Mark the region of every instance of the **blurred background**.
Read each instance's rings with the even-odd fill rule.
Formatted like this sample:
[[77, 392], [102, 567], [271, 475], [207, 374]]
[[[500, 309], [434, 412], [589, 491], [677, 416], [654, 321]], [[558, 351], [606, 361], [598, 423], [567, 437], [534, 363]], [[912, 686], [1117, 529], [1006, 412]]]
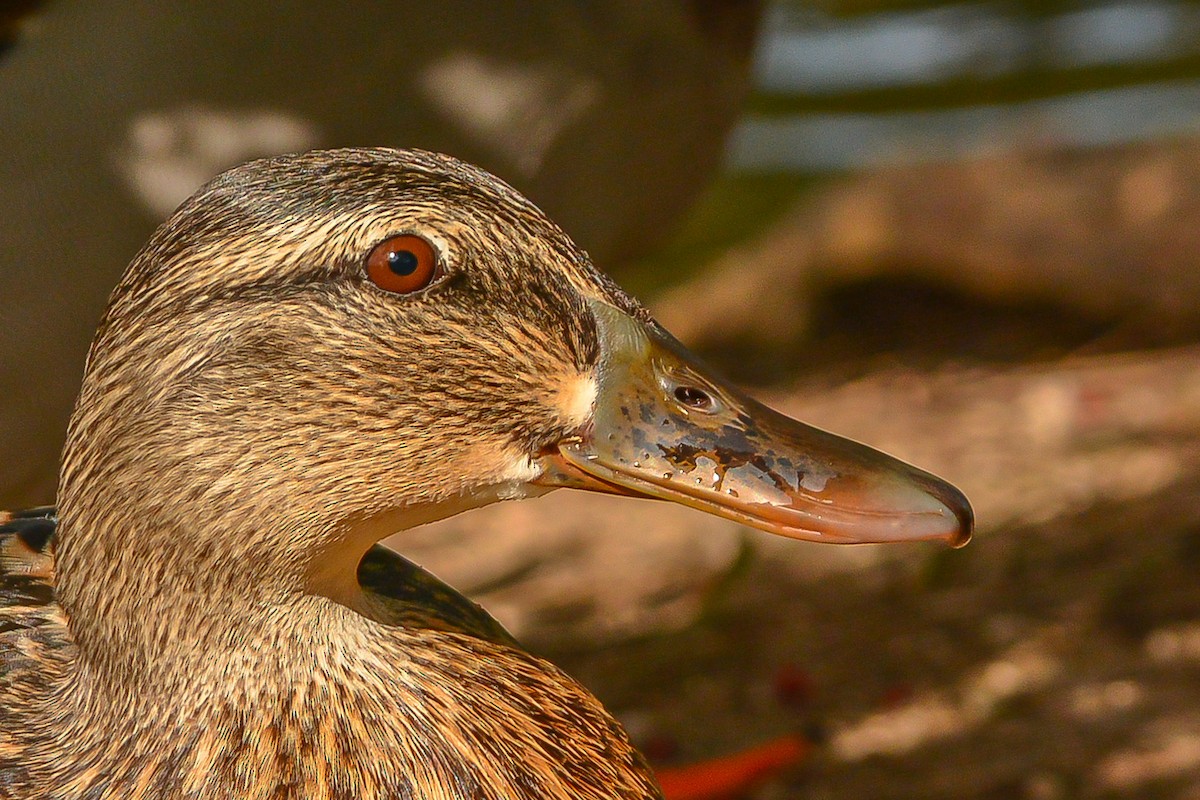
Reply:
[[727, 0], [472, 2], [281, 3], [163, 0], [7, 0], [0, 8], [0, 495], [4, 507], [51, 502], [59, 447], [88, 342], [109, 288], [156, 223], [209, 176], [251, 157], [322, 146], [385, 145], [435, 148], [480, 163], [531, 196], [680, 337], [725, 372], [789, 414], [885, 449], [955, 481], [974, 501], [980, 528], [970, 547], [825, 548], [770, 538], [681, 508], [560, 492], [538, 501], [488, 508], [394, 538], [392, 544], [486, 606], [537, 652], [553, 658], [598, 693], [657, 764], [687, 763], [799, 732], [818, 744], [812, 756], [748, 791], [748, 798], [1200, 798], [1200, 46], [1200, 1]]

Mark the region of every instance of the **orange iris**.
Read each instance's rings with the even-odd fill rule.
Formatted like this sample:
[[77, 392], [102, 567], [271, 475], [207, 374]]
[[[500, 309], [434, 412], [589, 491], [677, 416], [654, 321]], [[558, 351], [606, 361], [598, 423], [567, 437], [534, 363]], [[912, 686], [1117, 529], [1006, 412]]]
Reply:
[[386, 239], [374, 247], [367, 258], [366, 267], [367, 275], [374, 284], [386, 291], [398, 294], [407, 294], [426, 288], [438, 277], [439, 269], [437, 253], [432, 244], [421, 236], [410, 234], [401, 234]]

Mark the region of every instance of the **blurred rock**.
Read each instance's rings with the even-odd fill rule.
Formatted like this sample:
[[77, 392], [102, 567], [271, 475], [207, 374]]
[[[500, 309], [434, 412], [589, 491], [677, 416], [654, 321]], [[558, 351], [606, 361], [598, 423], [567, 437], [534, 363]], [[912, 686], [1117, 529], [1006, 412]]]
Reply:
[[[1172, 342], [1200, 333], [1200, 175], [1200, 139], [1184, 139], [1108, 148], [1010, 153], [972, 160], [890, 169], [848, 178], [810, 196], [755, 241], [739, 246], [661, 299], [659, 319], [684, 340], [715, 349], [742, 339], [769, 344], [803, 340], [813, 294], [829, 287], [884, 276], [906, 276], [1001, 303], [1047, 302], [1099, 320], [1122, 321], [1136, 327], [1143, 344]], [[701, 298], [710, 313], [693, 313]]]

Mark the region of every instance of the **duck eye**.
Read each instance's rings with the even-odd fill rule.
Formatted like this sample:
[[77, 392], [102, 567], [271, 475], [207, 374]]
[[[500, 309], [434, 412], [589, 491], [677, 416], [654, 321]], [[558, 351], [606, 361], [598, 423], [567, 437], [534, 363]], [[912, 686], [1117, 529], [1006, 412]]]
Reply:
[[690, 408], [701, 411], [710, 411], [714, 409], [715, 403], [711, 396], [702, 389], [692, 386], [680, 385], [674, 389], [674, 396], [681, 404]]
[[429, 286], [440, 275], [437, 253], [433, 245], [423, 237], [412, 234], [402, 234], [387, 238], [375, 246], [367, 257], [366, 270], [368, 277], [374, 284], [388, 292], [399, 294], [413, 293]]

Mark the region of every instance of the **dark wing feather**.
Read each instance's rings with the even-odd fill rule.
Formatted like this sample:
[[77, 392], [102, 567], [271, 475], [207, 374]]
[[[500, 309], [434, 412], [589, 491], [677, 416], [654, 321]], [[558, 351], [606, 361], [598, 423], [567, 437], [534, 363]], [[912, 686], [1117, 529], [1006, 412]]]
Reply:
[[361, 586], [378, 597], [389, 611], [388, 623], [410, 628], [442, 630], [467, 634], [491, 642], [520, 648], [519, 644], [487, 611], [427, 571], [382, 545], [376, 545], [365, 556], [358, 569], [358, 579]]
[[70, 637], [54, 591], [53, 533], [56, 523], [53, 509], [42, 508], [16, 513], [0, 512], [0, 797], [28, 796], [18, 788], [28, 785], [28, 766], [25, 713], [47, 692], [47, 677], [57, 674], [72, 652]]
[[0, 633], [39, 627], [47, 622], [46, 612], [55, 605], [53, 535], [56, 524], [53, 508], [39, 508], [15, 513], [0, 512]]

